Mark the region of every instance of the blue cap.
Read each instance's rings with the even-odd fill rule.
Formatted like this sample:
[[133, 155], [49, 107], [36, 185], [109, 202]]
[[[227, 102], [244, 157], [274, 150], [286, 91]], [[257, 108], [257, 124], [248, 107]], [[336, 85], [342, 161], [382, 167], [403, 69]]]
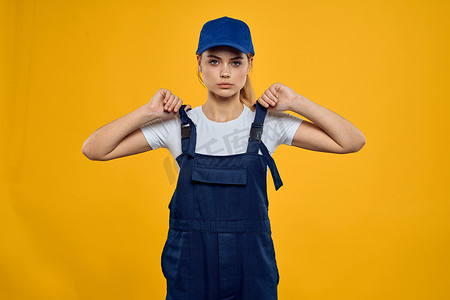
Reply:
[[255, 53], [253, 47], [250, 30], [247, 24], [240, 20], [225, 16], [220, 18], [209, 21], [203, 25], [200, 35], [199, 42], [197, 50], [197, 54], [201, 54], [208, 49], [215, 46], [230, 46], [235, 48], [246, 54], [250, 52], [254, 55]]

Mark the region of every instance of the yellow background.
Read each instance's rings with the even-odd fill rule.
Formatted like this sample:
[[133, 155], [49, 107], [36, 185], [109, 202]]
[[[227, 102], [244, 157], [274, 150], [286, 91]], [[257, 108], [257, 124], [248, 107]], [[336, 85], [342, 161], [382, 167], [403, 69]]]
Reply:
[[167, 206], [175, 188], [176, 168], [167, 148], [106, 162], [90, 161], [80, 153], [83, 143], [95, 129], [146, 104], [159, 88], [167, 88], [194, 107], [205, 103], [206, 91], [197, 80], [195, 53], [201, 28], [206, 21], [224, 16], [242, 19], [250, 26], [256, 53], [251, 78], [258, 98], [272, 83], [280, 82], [313, 101], [347, 118], [363, 132], [368, 142], [360, 152], [342, 155], [317, 152], [281, 145], [273, 155], [285, 185], [276, 193], [269, 175], [268, 187], [273, 236], [280, 274], [279, 299], [327, 299], [450, 299], [449, 148], [449, 1], [182, 1], [2, 0], [0, 5], [1, 85], [0, 288], [0, 299], [58, 299], [164, 299], [165, 281], [160, 268], [160, 257], [167, 233], [169, 211]]

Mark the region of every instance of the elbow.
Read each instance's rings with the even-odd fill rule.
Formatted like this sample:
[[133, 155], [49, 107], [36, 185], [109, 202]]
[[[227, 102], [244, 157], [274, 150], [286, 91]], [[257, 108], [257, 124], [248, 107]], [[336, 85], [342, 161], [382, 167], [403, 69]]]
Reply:
[[366, 140], [363, 135], [362, 138], [356, 141], [355, 141], [350, 145], [348, 147], [342, 148], [342, 150], [341, 154], [354, 153], [359, 151], [362, 149], [366, 142]]
[[89, 150], [88, 147], [87, 148], [85, 144], [84, 144], [81, 150], [82, 154], [87, 158], [90, 160], [96, 160]]
[[354, 152], [356, 152], [362, 149], [364, 146], [366, 142], [366, 140], [364, 136], [364, 135], [361, 134], [361, 137], [358, 143], [358, 145], [356, 149], [358, 149]]
[[365, 138], [364, 141], [360, 142], [353, 150], [353, 152], [357, 152], [361, 150], [365, 144]]
[[82, 147], [81, 151], [84, 156], [90, 160], [95, 161], [101, 161], [105, 160], [100, 157], [95, 155], [90, 149], [86, 142], [85, 142]]
[[354, 153], [360, 151], [364, 146], [366, 142], [366, 140], [364, 136], [362, 136], [361, 139], [360, 139], [353, 144], [353, 147], [351, 147], [349, 153]]

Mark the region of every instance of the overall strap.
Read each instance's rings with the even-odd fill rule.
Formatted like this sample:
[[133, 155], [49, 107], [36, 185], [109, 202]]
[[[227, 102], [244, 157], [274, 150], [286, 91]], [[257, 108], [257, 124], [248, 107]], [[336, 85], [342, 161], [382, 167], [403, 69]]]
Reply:
[[263, 106], [258, 102], [257, 102], [252, 106], [256, 106], [256, 111], [254, 120], [251, 126], [250, 134], [249, 139], [247, 150], [247, 153], [258, 153], [258, 151], [260, 147], [261, 138], [263, 129], [263, 125], [267, 110], [267, 108]]
[[[196, 127], [192, 120], [188, 116], [185, 110], [186, 105], [182, 105], [179, 110], [179, 114], [181, 119], [181, 136], [182, 148], [182, 152], [194, 157], [196, 142]], [[191, 108], [187, 109], [191, 111]]]
[[256, 112], [254, 120], [251, 127], [250, 133], [247, 150], [247, 153], [258, 153], [260, 148], [262, 153], [268, 160], [268, 165], [270, 169], [273, 179], [276, 191], [283, 185], [283, 184], [274, 160], [270, 154], [267, 148], [261, 140], [262, 133], [264, 120], [267, 112], [267, 108], [263, 106], [258, 102], [253, 105], [256, 106]]
[[283, 184], [283, 183], [280, 176], [278, 171], [274, 160], [270, 154], [267, 148], [262, 141], [260, 144], [262, 153], [268, 158], [268, 165], [270, 169], [272, 176], [274, 182], [275, 190], [278, 190]]

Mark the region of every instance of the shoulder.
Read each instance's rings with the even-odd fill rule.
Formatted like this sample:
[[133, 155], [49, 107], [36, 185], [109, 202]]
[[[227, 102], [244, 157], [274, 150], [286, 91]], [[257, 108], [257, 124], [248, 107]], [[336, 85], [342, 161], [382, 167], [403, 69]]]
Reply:
[[286, 122], [290, 122], [295, 121], [300, 122], [304, 119], [302, 119], [292, 114], [282, 111], [275, 111], [267, 110], [266, 118], [271, 121], [274, 122], [279, 121]]
[[187, 116], [194, 115], [198, 115], [201, 111], [201, 106], [197, 106], [196, 107], [189, 109], [186, 113], [189, 115]]
[[292, 122], [293, 120], [297, 118], [297, 117], [288, 113], [280, 111], [275, 111], [267, 110], [265, 123], [274, 124], [283, 124]]
[[[197, 107], [192, 108], [186, 112], [187, 116], [196, 124], [199, 120], [201, 120], [202, 111], [201, 110], [201, 106], [197, 106]], [[180, 124], [181, 124], [180, 115], [178, 115], [178, 119], [180, 120]]]
[[166, 119], [158, 118], [156, 119], [148, 122], [140, 126], [141, 130], [143, 131], [144, 135], [148, 135], [152, 134], [157, 135], [165, 135], [169, 134], [175, 130], [176, 130], [176, 128], [180, 127], [181, 123], [180, 115], [178, 114], [170, 118], [164, 118]]
[[267, 118], [272, 120], [281, 119], [285, 118], [288, 113], [284, 112], [278, 111], [267, 110], [266, 117]]
[[244, 103], [244, 112], [243, 112], [245, 120], [246, 119], [251, 119], [253, 121], [254, 118], [256, 113], [256, 110], [253, 110], [246, 105]]

